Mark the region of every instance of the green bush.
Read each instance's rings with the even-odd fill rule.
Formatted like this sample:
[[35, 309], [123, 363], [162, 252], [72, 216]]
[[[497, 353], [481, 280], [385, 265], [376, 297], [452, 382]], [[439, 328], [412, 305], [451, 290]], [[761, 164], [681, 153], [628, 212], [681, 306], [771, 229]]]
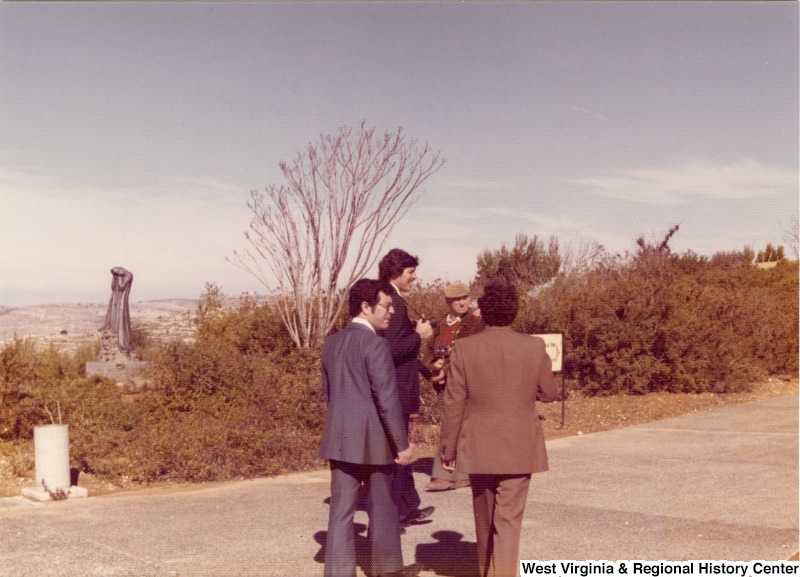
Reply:
[[316, 454], [325, 416], [320, 385], [319, 351], [293, 349], [276, 314], [270, 306], [247, 302], [200, 318], [196, 343], [174, 341], [161, 344], [150, 382], [144, 389], [132, 395], [107, 378], [83, 376], [85, 361], [95, 357], [84, 353], [68, 356], [51, 349], [36, 351], [33, 341], [17, 339], [0, 349], [0, 438], [20, 444], [29, 442], [35, 425], [60, 421], [70, 426], [72, 464], [80, 470], [118, 481], [206, 481], [258, 476], [321, 466]]
[[713, 261], [688, 253], [680, 255], [662, 254], [601, 267], [579, 276], [561, 277], [534, 297], [527, 296], [516, 326], [527, 332], [561, 331], [565, 334], [565, 377], [579, 382], [579, 388], [589, 394], [645, 393], [653, 391], [688, 392], [729, 392], [741, 390], [764, 374], [796, 373], [798, 369], [798, 278], [797, 263], [784, 262], [770, 270], [759, 270], [742, 261]]
[[[0, 441], [6, 454], [28, 452], [34, 425], [59, 422], [70, 425], [71, 457], [76, 468], [114, 481], [209, 481], [269, 475], [323, 466], [316, 456], [326, 412], [320, 389], [320, 351], [295, 348], [274, 306], [245, 298], [237, 306], [226, 308], [220, 291], [210, 290], [198, 309], [196, 341], [156, 343], [142, 330], [138, 336], [155, 365], [149, 384], [134, 393], [105, 378], [84, 376], [84, 363], [97, 357], [96, 347], [85, 347], [70, 356], [51, 348], [37, 350], [32, 340], [15, 339], [0, 346]], [[749, 255], [732, 253], [709, 259], [689, 253], [674, 255], [666, 251], [644, 249], [634, 257], [610, 259], [581, 274], [563, 274], [534, 292], [523, 294], [515, 328], [527, 332], [564, 332], [564, 377], [586, 394], [608, 395], [621, 393], [739, 391], [764, 374], [798, 373], [798, 263], [783, 260], [767, 271], [752, 267]], [[446, 311], [443, 281], [414, 290], [407, 298], [412, 319], [424, 313], [442, 319]], [[423, 380], [418, 421], [434, 425], [440, 418], [433, 389]], [[340, 328], [350, 320], [341, 316]], [[20, 468], [25, 460], [14, 458]]]
[[[206, 481], [267, 475], [321, 465], [316, 457], [324, 416], [320, 384], [319, 351], [291, 348], [288, 338], [272, 333], [284, 329], [269, 307], [248, 302], [235, 309], [222, 311], [201, 321], [196, 343], [171, 342], [166, 346], [156, 363], [151, 386], [132, 403], [138, 407], [133, 413], [144, 423], [130, 431], [124, 467], [133, 480], [152, 481], [162, 479], [190, 481]], [[116, 475], [117, 459], [103, 459], [96, 462], [86, 461], [85, 467], [105, 474]]]
[[80, 379], [87, 357], [85, 349], [81, 349], [74, 355], [60, 353], [52, 345], [43, 350], [37, 350], [34, 339], [22, 339], [15, 337], [0, 348], [0, 440], [32, 439], [34, 425], [45, 423], [58, 422], [59, 416], [70, 409], [71, 396], [64, 391], [65, 385]]

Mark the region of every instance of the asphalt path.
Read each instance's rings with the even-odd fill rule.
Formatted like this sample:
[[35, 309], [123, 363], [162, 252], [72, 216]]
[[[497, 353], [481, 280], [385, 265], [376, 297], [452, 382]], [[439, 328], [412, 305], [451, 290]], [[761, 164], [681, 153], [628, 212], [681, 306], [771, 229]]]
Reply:
[[[550, 472], [534, 476], [527, 504], [521, 542], [521, 558], [544, 560], [786, 560], [798, 551], [798, 394], [731, 406], [621, 429], [548, 441]], [[21, 497], [0, 499], [0, 576], [26, 577], [131, 576], [224, 577], [282, 575], [321, 575], [328, 512], [329, 476], [327, 470], [177, 490], [152, 489], [56, 502], [32, 503]], [[421, 493], [424, 505], [436, 505], [432, 518], [409, 528], [403, 538], [404, 561], [425, 563], [422, 575], [463, 576], [475, 573], [475, 541], [469, 488], [439, 493]], [[355, 515], [360, 576], [366, 566], [366, 514], [361, 510]], [[415, 477], [419, 489], [427, 482], [431, 459], [420, 459]]]

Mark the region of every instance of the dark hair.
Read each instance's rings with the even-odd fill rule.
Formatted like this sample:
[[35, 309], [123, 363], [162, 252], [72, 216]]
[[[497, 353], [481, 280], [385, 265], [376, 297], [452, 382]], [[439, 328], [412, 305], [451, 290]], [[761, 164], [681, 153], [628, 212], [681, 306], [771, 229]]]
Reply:
[[348, 302], [350, 317], [357, 317], [361, 312], [361, 306], [363, 302], [367, 302], [373, 309], [377, 305], [380, 299], [379, 292], [384, 292], [384, 294], [391, 295], [391, 287], [385, 283], [377, 280], [363, 278], [357, 281], [351, 287], [348, 294]]
[[389, 251], [379, 262], [379, 279], [384, 282], [388, 282], [400, 276], [406, 268], [416, 267], [420, 264], [418, 257], [412, 255], [401, 249], [395, 248]]
[[478, 306], [481, 313], [481, 317], [488, 326], [509, 326], [514, 320], [518, 312], [519, 304], [519, 299], [515, 286], [505, 281], [491, 281], [484, 289], [483, 295], [478, 300]]

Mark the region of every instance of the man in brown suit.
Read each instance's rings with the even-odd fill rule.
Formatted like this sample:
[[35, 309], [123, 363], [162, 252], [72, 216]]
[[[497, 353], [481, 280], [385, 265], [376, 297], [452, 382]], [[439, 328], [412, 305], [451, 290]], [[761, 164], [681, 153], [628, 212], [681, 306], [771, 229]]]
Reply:
[[457, 341], [453, 349], [444, 400], [445, 408], [441, 439], [442, 461], [445, 469], [468, 473], [472, 490], [480, 576], [515, 576], [519, 566], [519, 539], [531, 474], [548, 470], [544, 438], [536, 407], [536, 401], [549, 402], [557, 400], [558, 393], [551, 362], [542, 339], [518, 333], [510, 328], [518, 310], [518, 297], [514, 285], [499, 282], [487, 285], [478, 303], [486, 328], [480, 333]]

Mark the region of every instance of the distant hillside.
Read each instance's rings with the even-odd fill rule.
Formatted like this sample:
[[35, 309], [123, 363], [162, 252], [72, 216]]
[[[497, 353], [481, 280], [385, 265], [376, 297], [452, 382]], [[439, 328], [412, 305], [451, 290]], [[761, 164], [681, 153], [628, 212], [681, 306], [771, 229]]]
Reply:
[[[0, 306], [0, 343], [15, 337], [31, 337], [43, 344], [53, 343], [60, 349], [71, 349], [81, 343], [98, 337], [98, 329], [102, 326], [107, 310], [107, 304], [49, 304], [16, 308]], [[190, 299], [165, 299], [161, 300], [131, 303], [129, 307], [132, 324], [142, 326], [155, 337], [191, 339], [194, 335], [194, 320], [198, 301]]]

